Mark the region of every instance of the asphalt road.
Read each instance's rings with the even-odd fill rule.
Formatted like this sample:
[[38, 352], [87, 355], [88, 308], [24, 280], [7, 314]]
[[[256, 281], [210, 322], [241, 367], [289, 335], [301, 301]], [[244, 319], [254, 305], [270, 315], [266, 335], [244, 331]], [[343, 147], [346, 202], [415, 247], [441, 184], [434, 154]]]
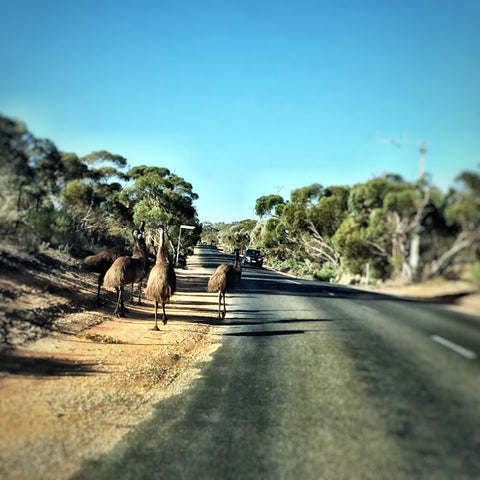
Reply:
[[[75, 478], [116, 479], [407, 479], [480, 479], [480, 319], [439, 305], [399, 300], [394, 298], [330, 284], [297, 280], [265, 270], [244, 268], [241, 285], [227, 297], [226, 329], [219, 340], [222, 344], [192, 386], [181, 394], [158, 404], [152, 418], [137, 427], [109, 454], [97, 461], [87, 463]], [[225, 258], [210, 248], [204, 248], [196, 259], [204, 265], [213, 267]]]

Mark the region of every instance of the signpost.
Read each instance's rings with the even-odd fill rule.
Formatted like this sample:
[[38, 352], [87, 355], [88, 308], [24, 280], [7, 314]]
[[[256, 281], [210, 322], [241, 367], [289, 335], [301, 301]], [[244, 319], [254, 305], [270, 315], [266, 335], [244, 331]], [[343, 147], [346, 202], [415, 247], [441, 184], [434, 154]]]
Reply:
[[178, 267], [178, 263], [180, 247], [181, 235], [182, 228], [188, 230], [192, 230], [196, 227], [192, 226], [186, 225], [181, 225], [180, 227], [179, 234], [179, 238], [177, 247], [176, 264], [175, 266]]

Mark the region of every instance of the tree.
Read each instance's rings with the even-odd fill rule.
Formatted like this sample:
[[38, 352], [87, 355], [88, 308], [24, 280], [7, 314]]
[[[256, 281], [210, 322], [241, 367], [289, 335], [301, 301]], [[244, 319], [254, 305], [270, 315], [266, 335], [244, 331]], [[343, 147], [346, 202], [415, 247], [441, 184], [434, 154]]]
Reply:
[[33, 182], [35, 174], [33, 169], [29, 164], [29, 158], [26, 152], [32, 137], [23, 123], [8, 118], [0, 114], [0, 195], [2, 200], [1, 215], [2, 230], [6, 233], [11, 228], [17, 229], [18, 224], [25, 216], [25, 208], [23, 200], [23, 195], [27, 186]]
[[74, 232], [80, 232], [86, 236], [97, 239], [101, 233], [105, 233], [110, 228], [132, 222], [132, 214], [120, 200], [120, 193], [123, 187], [122, 183], [128, 180], [128, 176], [116, 168], [102, 163], [109, 162], [121, 166], [126, 165], [126, 161], [123, 157], [104, 151], [94, 152], [80, 159], [73, 153], [63, 153], [61, 157], [64, 175], [66, 182], [58, 194], [60, 204], [72, 215]]
[[[257, 215], [261, 218], [267, 215], [277, 217], [281, 214], [282, 208], [285, 204], [284, 199], [279, 195], [275, 195], [271, 194], [266, 196], [259, 197], [256, 202], [255, 211]], [[273, 209], [274, 213], [271, 213]]]
[[249, 246], [251, 246], [251, 237], [252, 231], [256, 224], [254, 220], [248, 219], [227, 224], [223, 227], [220, 233], [220, 238], [221, 242], [229, 251], [233, 252], [235, 248], [245, 249]]
[[389, 276], [393, 269], [388, 267], [389, 263], [404, 281], [411, 281], [418, 263], [418, 253], [419, 242], [418, 235], [421, 230], [426, 207], [429, 201], [429, 193], [422, 190], [421, 186], [403, 181], [400, 176], [388, 175], [382, 178], [373, 179], [364, 184], [358, 184], [352, 187], [348, 201], [349, 219], [337, 231], [334, 238], [344, 262], [356, 273], [360, 273], [367, 262], [374, 266], [375, 273], [382, 278]]
[[225, 226], [224, 222], [213, 223], [211, 222], [203, 222], [202, 225], [201, 241], [206, 244], [216, 245], [220, 242], [219, 235], [221, 231]]
[[340, 265], [340, 257], [332, 238], [338, 228], [346, 216], [347, 206], [349, 195], [349, 188], [344, 186], [333, 186], [325, 189], [319, 184], [312, 185], [291, 191], [291, 200], [285, 207], [282, 214], [286, 228], [285, 232], [290, 236], [292, 241], [298, 240], [303, 246], [307, 255], [313, 260], [321, 264], [328, 262], [336, 270]]
[[[169, 169], [162, 167], [153, 167], [141, 165], [133, 168], [127, 172], [128, 177], [132, 179], [133, 183], [122, 191], [121, 197], [125, 203], [131, 205], [134, 220], [136, 224], [143, 220], [152, 231], [160, 227], [166, 231], [171, 243], [171, 248], [175, 247], [171, 240], [178, 238], [180, 225], [184, 224], [195, 226], [199, 224], [195, 208], [193, 204], [194, 200], [198, 199], [198, 195], [194, 193], [192, 185], [181, 177], [171, 173]], [[180, 257], [181, 262], [191, 250], [192, 246], [196, 244], [201, 236], [198, 229], [187, 234], [181, 245]]]
[[436, 249], [436, 256], [426, 267], [423, 274], [423, 278], [431, 278], [446, 272], [451, 266], [455, 258], [461, 253], [469, 249], [472, 253], [472, 260], [475, 260], [475, 252], [477, 251], [480, 241], [480, 175], [474, 172], [464, 171], [455, 179], [458, 185], [457, 189], [451, 189], [448, 195], [444, 213], [446, 224], [455, 232], [450, 237], [448, 244], [444, 244], [444, 248]]
[[133, 184], [123, 191], [122, 197], [133, 204], [134, 216], [134, 222], [144, 220], [154, 228], [162, 227], [168, 230], [172, 227], [178, 227], [182, 224], [189, 224], [198, 223], [196, 216], [196, 210], [192, 202], [199, 197], [193, 191], [192, 185], [180, 177], [170, 172], [167, 168], [159, 167], [138, 166], [131, 169], [127, 174], [133, 180]]

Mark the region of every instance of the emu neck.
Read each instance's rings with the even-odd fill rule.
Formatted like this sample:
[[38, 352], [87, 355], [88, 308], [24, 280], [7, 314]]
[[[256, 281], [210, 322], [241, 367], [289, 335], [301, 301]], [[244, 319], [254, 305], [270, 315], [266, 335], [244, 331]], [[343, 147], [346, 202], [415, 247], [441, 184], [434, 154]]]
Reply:
[[163, 230], [161, 233], [160, 240], [157, 251], [156, 260], [157, 263], [167, 262], [168, 264], [169, 260], [168, 251], [165, 245], [164, 236]]
[[162, 246], [158, 248], [156, 258], [157, 263], [165, 262], [169, 262], [169, 259], [167, 249], [163, 246]]
[[133, 250], [132, 254], [132, 258], [141, 258], [145, 257], [145, 253], [143, 249], [140, 246], [136, 245]]

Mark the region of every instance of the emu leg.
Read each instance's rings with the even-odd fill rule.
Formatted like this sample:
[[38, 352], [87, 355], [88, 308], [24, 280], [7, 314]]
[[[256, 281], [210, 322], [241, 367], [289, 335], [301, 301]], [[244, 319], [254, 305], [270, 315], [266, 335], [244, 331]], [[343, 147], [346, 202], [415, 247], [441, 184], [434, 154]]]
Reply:
[[126, 313], [130, 312], [129, 311], [125, 306], [123, 300], [123, 290], [124, 290], [123, 286], [120, 286], [121, 295], [120, 298], [121, 309], [120, 307], [121, 313], [122, 318], [125, 314]]
[[138, 300], [137, 304], [140, 305], [142, 305], [141, 298], [142, 290], [142, 286], [143, 280], [140, 280], [139, 284], [138, 285]]
[[218, 302], [218, 316], [221, 320], [222, 319], [221, 304], [222, 293], [223, 292], [219, 291]]
[[130, 296], [128, 300], [128, 304], [129, 303], [133, 304], [134, 302], [134, 285], [136, 284], [132, 283], [131, 286], [131, 292]]
[[100, 293], [101, 285], [103, 284], [104, 274], [99, 274], [98, 280], [97, 297], [97, 301], [99, 304], [100, 300]]
[[123, 299], [123, 295], [124, 287], [122, 286], [120, 286], [121, 294], [120, 300], [120, 305], [121, 315], [119, 316], [124, 316], [124, 314], [129, 312], [129, 311], [125, 306]]
[[155, 323], [153, 328], [152, 329], [152, 330], [156, 331], [160, 331], [159, 330], [157, 323], [157, 315], [158, 305], [158, 301], [155, 301]]
[[116, 306], [114, 311], [112, 315], [113, 315], [118, 317], [123, 316], [121, 311], [122, 297], [122, 288], [116, 287], [115, 286], [118, 296]]
[[224, 319], [226, 315], [226, 301], [225, 296], [226, 298], [226, 292], [223, 292], [223, 304], [224, 308], [222, 314], [222, 319]]
[[165, 303], [162, 303], [163, 315], [163, 324], [165, 325], [167, 324], [167, 320], [168, 320], [166, 315], [165, 308]]

